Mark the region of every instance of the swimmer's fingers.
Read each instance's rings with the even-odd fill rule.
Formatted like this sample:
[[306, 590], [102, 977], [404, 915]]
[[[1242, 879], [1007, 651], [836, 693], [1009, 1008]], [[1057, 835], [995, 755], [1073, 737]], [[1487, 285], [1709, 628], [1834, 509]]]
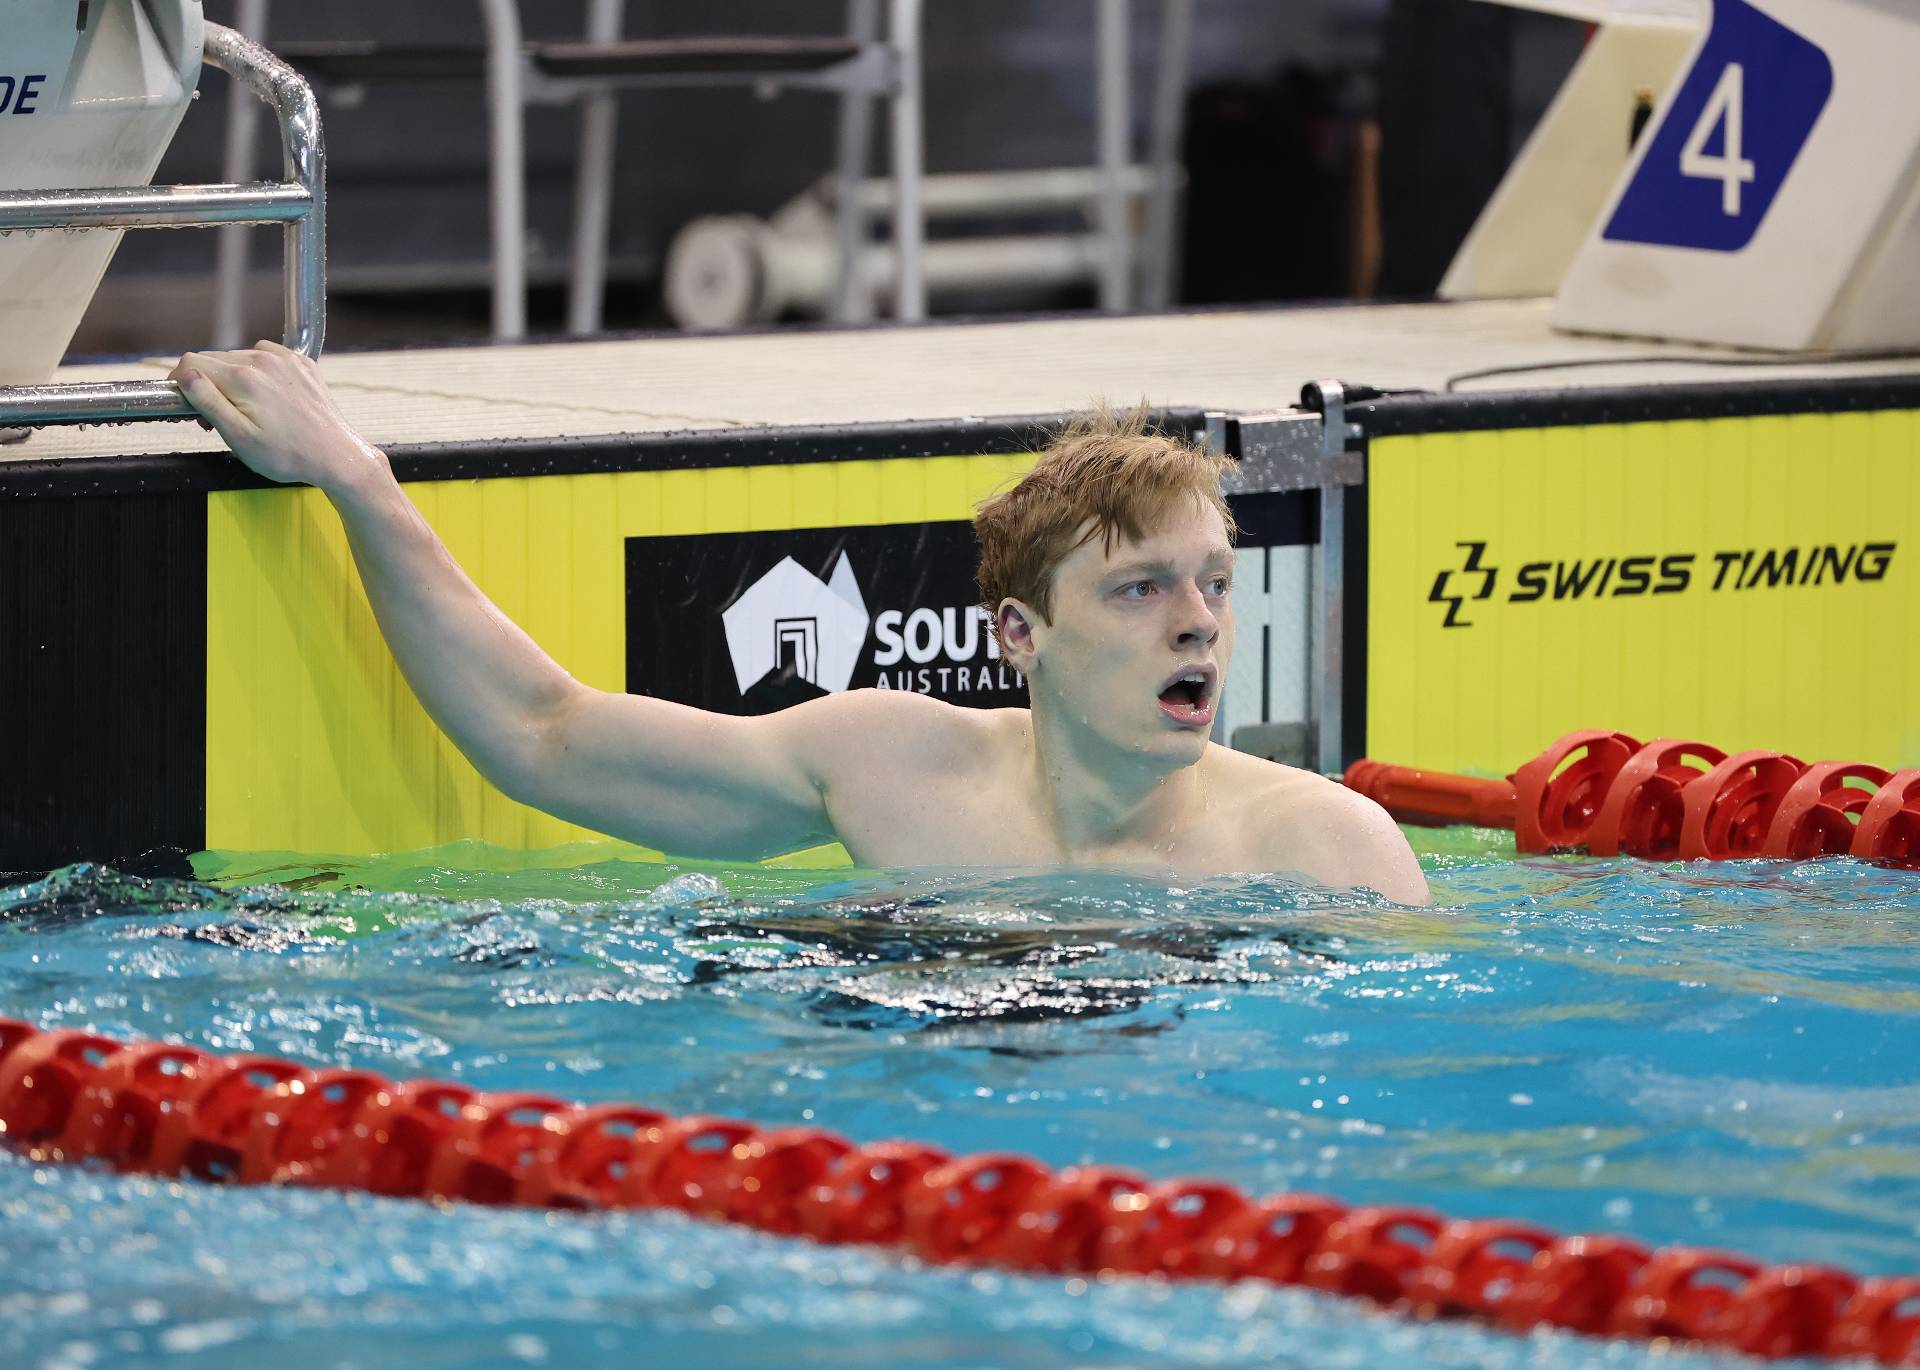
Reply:
[[254, 350], [264, 352], [291, 356], [304, 354], [298, 354], [281, 343], [270, 339], [259, 339], [254, 345]]
[[257, 435], [257, 426], [243, 414], [223, 390], [213, 374], [221, 368], [219, 359], [207, 354], [186, 353], [168, 377], [179, 384], [186, 398], [231, 446]]
[[266, 351], [187, 353], [174, 372], [188, 398], [247, 467], [274, 482], [316, 482], [325, 475], [324, 466], [317, 466], [314, 454], [325, 445], [314, 438], [338, 425], [316, 376], [303, 375], [301, 367], [289, 364], [304, 358], [280, 357]]
[[173, 373], [190, 399], [244, 464], [259, 474], [280, 483], [303, 482], [327, 489], [385, 461], [383, 456], [355, 435], [333, 402], [317, 366], [305, 355], [274, 345], [253, 349], [185, 354]]
[[300, 411], [317, 409], [333, 413], [331, 399], [315, 365], [303, 355], [277, 346], [221, 352], [189, 353], [182, 357], [181, 368], [206, 374], [233, 408], [257, 425], [272, 426], [272, 420], [290, 418]]

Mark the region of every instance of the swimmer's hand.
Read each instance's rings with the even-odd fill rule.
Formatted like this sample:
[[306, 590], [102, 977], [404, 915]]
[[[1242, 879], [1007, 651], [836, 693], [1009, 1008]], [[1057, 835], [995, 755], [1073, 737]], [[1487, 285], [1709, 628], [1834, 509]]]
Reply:
[[335, 494], [365, 475], [387, 472], [385, 455], [356, 435], [339, 412], [313, 360], [272, 341], [260, 341], [253, 349], [224, 352], [191, 352], [184, 355], [169, 376], [244, 464], [265, 478], [282, 483], [305, 483]]

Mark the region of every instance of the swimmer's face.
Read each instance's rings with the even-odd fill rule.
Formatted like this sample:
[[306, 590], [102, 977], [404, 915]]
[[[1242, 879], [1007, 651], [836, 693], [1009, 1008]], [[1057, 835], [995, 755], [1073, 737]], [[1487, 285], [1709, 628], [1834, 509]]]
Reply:
[[1172, 518], [1138, 542], [1116, 540], [1110, 550], [1097, 538], [1073, 550], [1056, 568], [1052, 588], [1052, 623], [1022, 605], [1012, 624], [1003, 605], [1001, 623], [1009, 661], [1028, 673], [1037, 708], [1045, 701], [1070, 727], [1077, 726], [1116, 746], [1183, 766], [1197, 761], [1206, 748], [1235, 636], [1229, 594], [1235, 561], [1221, 517], [1213, 506], [1197, 501], [1188, 515]]

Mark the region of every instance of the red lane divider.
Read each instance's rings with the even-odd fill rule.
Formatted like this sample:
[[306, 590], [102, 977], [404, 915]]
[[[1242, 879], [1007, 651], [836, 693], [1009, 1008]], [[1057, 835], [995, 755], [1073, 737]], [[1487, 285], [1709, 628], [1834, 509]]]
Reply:
[[1920, 770], [1904, 770], [1891, 775], [1861, 812], [1856, 838], [1856, 849], [1869, 846], [1874, 854], [1888, 860], [1910, 863], [1920, 862]]
[[1597, 856], [1629, 855], [1646, 859], [1807, 858], [1843, 854], [1890, 863], [1920, 866], [1920, 769], [1891, 772], [1872, 764], [1825, 761], [1810, 766], [1782, 752], [1746, 751], [1731, 755], [1703, 743], [1672, 738], [1642, 743], [1625, 733], [1586, 729], [1563, 737], [1504, 781], [1466, 777], [1361, 759], [1348, 768], [1343, 783], [1379, 803], [1401, 821], [1425, 824], [1466, 823], [1513, 828], [1521, 853], [1584, 851]]
[[[1738, 1255], [1679, 1247], [1655, 1251], [1604, 1235], [1563, 1237], [1519, 1222], [1451, 1220], [1422, 1208], [1348, 1208], [1329, 1198], [1295, 1193], [1256, 1198], [1211, 1180], [1149, 1181], [1131, 1171], [1083, 1166], [1056, 1172], [1017, 1154], [954, 1155], [899, 1140], [861, 1145], [816, 1128], [763, 1129], [745, 1121], [701, 1116], [674, 1118], [630, 1105], [577, 1106], [541, 1093], [486, 1093], [439, 1081], [393, 1082], [369, 1071], [309, 1068], [261, 1056], [220, 1057], [188, 1046], [136, 1043], [0, 1019], [0, 1138], [39, 1161], [96, 1161], [124, 1171], [193, 1176], [216, 1183], [285, 1183], [361, 1190], [384, 1195], [563, 1208], [667, 1208], [821, 1242], [887, 1244], [931, 1262], [1061, 1274], [1122, 1273], [1304, 1285], [1419, 1318], [1477, 1318], [1516, 1332], [1546, 1325], [1601, 1336], [1686, 1340], [1763, 1356], [1847, 1356], [1920, 1367], [1920, 1277], [1859, 1279], [1838, 1270], [1802, 1265], [1767, 1267]], [[1729, 824], [1747, 823], [1753, 792], [1736, 789]], [[1752, 786], [1778, 779], [1749, 759], [1738, 773]]]
[[1726, 754], [1708, 745], [1670, 739], [1658, 739], [1637, 750], [1626, 762], [1608, 788], [1587, 840], [1588, 851], [1597, 856], [1629, 855], [1644, 859], [1667, 860], [1678, 856], [1685, 809], [1682, 793], [1693, 781], [1709, 777]]
[[1609, 789], [1629, 758], [1640, 749], [1640, 743], [1628, 734], [1587, 729], [1564, 736], [1535, 759], [1522, 766], [1511, 779], [1516, 788], [1516, 840], [1521, 852], [1573, 851], [1583, 847]]
[[1509, 781], [1477, 779], [1396, 766], [1364, 759], [1354, 763], [1343, 779], [1348, 786], [1368, 795], [1397, 816], [1425, 824], [1469, 823], [1492, 827], [1514, 827], [1517, 801], [1515, 786]]
[[[1798, 859], [1850, 853], [1857, 838], [1856, 824], [1878, 790], [1886, 786], [1892, 775], [1883, 768], [1865, 763], [1820, 762], [1807, 768], [1782, 798], [1764, 842], [1764, 849], [1771, 854]], [[1879, 848], [1879, 840], [1871, 835], [1864, 842], [1868, 848]], [[1865, 783], [1861, 787], [1847, 783], [1854, 779]]]

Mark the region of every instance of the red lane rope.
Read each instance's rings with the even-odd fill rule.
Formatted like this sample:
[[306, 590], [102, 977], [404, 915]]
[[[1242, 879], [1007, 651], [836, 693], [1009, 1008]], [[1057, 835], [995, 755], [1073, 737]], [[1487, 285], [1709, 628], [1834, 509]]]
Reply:
[[1451, 1219], [1417, 1207], [1352, 1207], [1298, 1192], [1253, 1198], [1227, 1184], [1191, 1179], [1153, 1183], [1132, 1171], [1084, 1166], [1056, 1172], [1018, 1154], [953, 1155], [923, 1143], [888, 1141], [859, 1145], [819, 1128], [774, 1128], [709, 1116], [676, 1117], [626, 1104], [580, 1106], [543, 1093], [484, 1093], [444, 1081], [393, 1082], [368, 1070], [308, 1068], [272, 1057], [217, 1055], [184, 1045], [136, 1043], [0, 1018], [0, 1139], [38, 1161], [99, 1162], [119, 1170], [240, 1184], [303, 1184], [428, 1199], [575, 1209], [664, 1208], [821, 1242], [889, 1245], [936, 1264], [988, 1265], [1032, 1274], [1130, 1274], [1291, 1284], [1364, 1299], [1393, 1312], [1424, 1318], [1473, 1317], [1516, 1332], [1546, 1325], [1594, 1335], [1691, 1341], [1763, 1356], [1869, 1357], [1887, 1365], [1920, 1366], [1920, 1277], [1862, 1279], [1821, 1265], [1765, 1266], [1737, 1255], [1682, 1247], [1654, 1251], [1619, 1237], [1559, 1235], [1518, 1222]]
[[1643, 744], [1627, 734], [1595, 729], [1567, 734], [1505, 780], [1479, 779], [1361, 759], [1346, 770], [1344, 784], [1378, 802], [1398, 819], [1419, 823], [1465, 823], [1513, 828], [1520, 853], [1583, 851], [1596, 856], [1626, 855], [1653, 860], [1802, 859], [1841, 855], [1897, 864], [1920, 864], [1920, 770], [1890, 771], [1872, 764], [1826, 761], [1809, 765], [1781, 752], [1753, 750], [1730, 754], [1700, 742], [1662, 738]]

